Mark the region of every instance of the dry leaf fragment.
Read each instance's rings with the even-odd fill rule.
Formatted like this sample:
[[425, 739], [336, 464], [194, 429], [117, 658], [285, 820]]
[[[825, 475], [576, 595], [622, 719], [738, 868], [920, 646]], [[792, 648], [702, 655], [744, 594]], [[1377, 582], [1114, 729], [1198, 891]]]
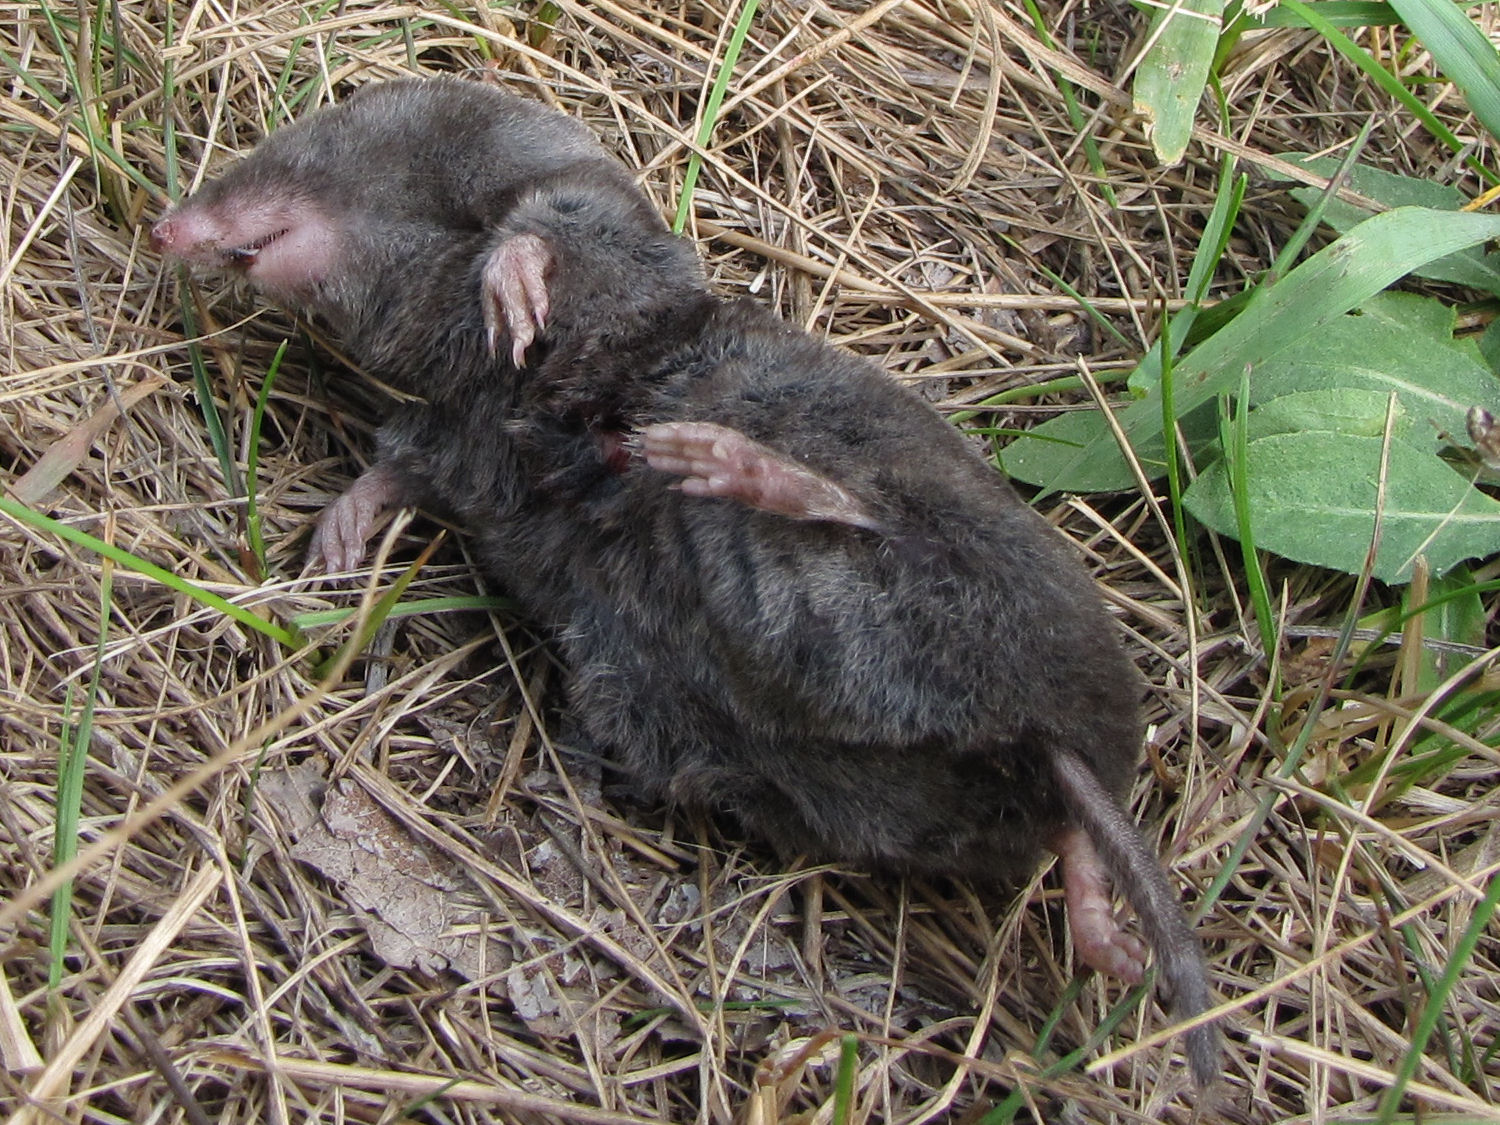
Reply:
[[798, 1090], [808, 1067], [825, 1068], [834, 1063], [840, 1054], [839, 1032], [828, 1030], [811, 1037], [796, 1038], [786, 1043], [760, 1062], [755, 1069], [753, 1093], [740, 1115], [741, 1125], [774, 1125], [785, 1120], [785, 1111]]
[[0, 966], [0, 1063], [10, 1075], [23, 1075], [33, 1073], [42, 1069], [43, 1061], [32, 1041], [16, 1004], [5, 972]]
[[154, 375], [123, 391], [117, 401], [112, 395], [86, 420], [52, 443], [27, 472], [13, 482], [11, 490], [16, 499], [30, 506], [37, 506], [70, 474], [77, 468], [100, 438], [106, 433], [120, 415], [120, 406], [128, 410], [142, 399], [167, 383], [166, 376]]
[[493, 978], [510, 964], [509, 948], [494, 938], [484, 943], [486, 913], [465, 901], [466, 876], [439, 861], [356, 782], [345, 779], [329, 787], [317, 763], [310, 761], [262, 779], [261, 795], [281, 814], [296, 842], [290, 853], [336, 883], [370, 937], [375, 954], [393, 967], [417, 969], [429, 974], [450, 970], [472, 981]]

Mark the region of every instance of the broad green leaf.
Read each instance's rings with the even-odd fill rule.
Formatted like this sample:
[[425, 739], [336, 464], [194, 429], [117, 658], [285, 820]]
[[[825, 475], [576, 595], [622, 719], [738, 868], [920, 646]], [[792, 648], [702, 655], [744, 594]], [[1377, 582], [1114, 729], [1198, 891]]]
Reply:
[[1455, 347], [1452, 340], [1425, 334], [1418, 324], [1372, 314], [1342, 316], [1306, 338], [1300, 348], [1273, 357], [1251, 374], [1251, 402], [1257, 404], [1300, 392], [1345, 390], [1373, 391], [1382, 404], [1389, 392], [1396, 392], [1402, 414], [1417, 425], [1410, 439], [1415, 445], [1437, 447], [1444, 433], [1455, 437], [1464, 434], [1466, 413], [1472, 406], [1492, 404], [1500, 395], [1500, 382], [1465, 350]]
[[1462, 91], [1471, 110], [1491, 136], [1500, 136], [1500, 55], [1466, 12], [1450, 0], [1389, 0], [1390, 5], [1433, 57], [1440, 71]]
[[[1423, 206], [1441, 210], [1458, 210], [1468, 198], [1456, 188], [1432, 180], [1413, 178], [1355, 162], [1348, 170], [1347, 186], [1359, 194], [1391, 207], [1404, 206]], [[1340, 163], [1338, 158], [1290, 152], [1279, 154], [1279, 158], [1320, 175], [1330, 176]], [[1346, 228], [1369, 216], [1370, 212], [1335, 198], [1330, 204], [1329, 222]], [[1321, 194], [1321, 189], [1303, 185], [1292, 190], [1292, 195], [1306, 203]]]
[[[1388, 395], [1377, 390], [1337, 387], [1328, 389], [1290, 393], [1274, 398], [1253, 410], [1248, 417], [1249, 436], [1252, 441], [1276, 434], [1320, 431], [1353, 435], [1379, 437], [1384, 433], [1388, 410]], [[1411, 416], [1398, 403], [1393, 432], [1399, 437], [1407, 438], [1413, 427]]]
[[1417, 294], [1388, 289], [1361, 303], [1358, 312], [1361, 317], [1385, 320], [1399, 330], [1424, 334], [1440, 346], [1456, 352], [1470, 362], [1482, 366], [1488, 366], [1475, 336], [1455, 337], [1458, 308], [1441, 300]]
[[1359, 305], [1358, 315], [1365, 320], [1379, 320], [1390, 324], [1399, 330], [1419, 333], [1447, 347], [1455, 346], [1454, 332], [1457, 326], [1457, 309], [1439, 300], [1417, 294], [1388, 290], [1373, 296]]
[[[1417, 206], [1456, 212], [1468, 202], [1467, 197], [1455, 188], [1431, 181], [1410, 178], [1357, 163], [1348, 171], [1348, 186], [1359, 194], [1390, 207]], [[1500, 294], [1500, 256], [1485, 253], [1479, 248], [1471, 248], [1437, 260], [1412, 271], [1418, 276], [1465, 285]], [[1372, 212], [1334, 197], [1329, 201], [1323, 219], [1338, 232], [1343, 233], [1371, 216]], [[1336, 158], [1283, 154], [1283, 159], [1298, 164], [1320, 175], [1331, 175], [1338, 165]], [[1322, 193], [1315, 187], [1291, 188], [1290, 195], [1309, 207]]]
[[[1232, 393], [1248, 364], [1255, 387], [1256, 372], [1287, 350], [1305, 347], [1310, 336], [1414, 269], [1443, 256], [1500, 235], [1500, 216], [1438, 211], [1422, 208], [1398, 208], [1367, 220], [1272, 284], [1246, 311], [1178, 361], [1174, 374], [1176, 409], [1181, 419], [1222, 393]], [[1091, 435], [1075, 420], [1063, 431], [1055, 418], [1002, 451], [1002, 465], [1012, 476], [1053, 489], [1089, 489], [1093, 479], [1129, 479], [1111, 431], [1097, 424]], [[1162, 455], [1161, 404], [1156, 391], [1123, 407], [1116, 416], [1126, 436], [1151, 473]], [[1046, 439], [1063, 435], [1071, 445]]]
[[[1248, 443], [1246, 478], [1256, 546], [1297, 561], [1358, 574], [1364, 563], [1374, 529], [1382, 438], [1315, 432], [1273, 435]], [[1390, 584], [1410, 579], [1413, 557], [1419, 552], [1425, 554], [1435, 573], [1440, 574], [1466, 559], [1500, 553], [1500, 506], [1435, 455], [1399, 440], [1391, 441], [1380, 543], [1373, 576]], [[1202, 473], [1184, 495], [1186, 506], [1205, 525], [1232, 538], [1238, 526], [1222, 460]]]
[[1500, 320], [1494, 320], [1490, 324], [1480, 336], [1478, 342], [1478, 348], [1491, 371], [1500, 376]]
[[1190, 139], [1192, 127], [1220, 33], [1223, 0], [1167, 0], [1154, 17], [1148, 33], [1148, 49], [1137, 68], [1132, 89], [1133, 109], [1145, 119], [1145, 131], [1159, 162], [1170, 166], [1180, 161]]
[[[1042, 483], [1048, 480], [1058, 464], [1070, 461], [1077, 453], [1109, 436], [1109, 428], [1103, 416], [1094, 410], [1064, 413], [1016, 439], [999, 452], [1000, 466], [1008, 476], [1034, 483]], [[1117, 455], [1079, 464], [1062, 487], [1072, 491], [1095, 492], [1122, 491], [1135, 486], [1136, 479], [1125, 460]], [[1158, 442], [1156, 456], [1143, 464], [1148, 477], [1154, 479], [1166, 469]]]
[[[1107, 444], [1111, 454], [1079, 463], [1064, 487], [1069, 491], [1092, 492], [1122, 491], [1136, 487], [1136, 476], [1119, 452], [1107, 421], [1096, 409], [1063, 414], [1011, 442], [1000, 453], [1000, 467], [1009, 475], [1023, 481], [1044, 484], [1057, 464], [1092, 445]], [[1165, 453], [1159, 430], [1134, 446], [1147, 479], [1157, 479], [1165, 470]], [[1178, 420], [1190, 446], [1196, 448], [1212, 439], [1218, 432], [1212, 410], [1198, 410], [1189, 417]]]

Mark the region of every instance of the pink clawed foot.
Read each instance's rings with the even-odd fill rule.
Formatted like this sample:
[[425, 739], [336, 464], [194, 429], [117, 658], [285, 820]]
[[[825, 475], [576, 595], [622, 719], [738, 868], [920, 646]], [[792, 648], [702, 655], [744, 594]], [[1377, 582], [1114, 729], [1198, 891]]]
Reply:
[[511, 340], [511, 359], [516, 368], [524, 367], [526, 350], [536, 338], [537, 332], [545, 328], [550, 308], [545, 278], [553, 263], [552, 255], [541, 238], [527, 234], [508, 238], [493, 250], [482, 272], [483, 310], [489, 350], [492, 355], [498, 352], [502, 322]]
[[842, 487], [784, 455], [758, 443], [736, 430], [710, 423], [666, 423], [649, 426], [642, 431], [642, 448], [650, 467], [684, 477], [679, 486], [684, 495], [730, 499], [756, 509], [797, 519], [832, 521], [875, 530], [881, 527], [855, 498]]
[[1061, 857], [1069, 927], [1077, 956], [1090, 967], [1133, 984], [1140, 983], [1145, 970], [1146, 948], [1139, 940], [1121, 930], [1114, 916], [1110, 881], [1092, 844], [1080, 828], [1067, 828], [1052, 841], [1053, 850]]
[[396, 472], [386, 465], [376, 464], [361, 475], [346, 492], [323, 510], [309, 546], [308, 562], [327, 573], [352, 570], [359, 565], [380, 513], [402, 501], [403, 491]]

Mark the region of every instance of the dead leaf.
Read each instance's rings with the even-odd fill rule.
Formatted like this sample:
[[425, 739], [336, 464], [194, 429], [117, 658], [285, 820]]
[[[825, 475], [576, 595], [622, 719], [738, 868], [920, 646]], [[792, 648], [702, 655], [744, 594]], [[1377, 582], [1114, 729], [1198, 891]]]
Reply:
[[495, 979], [511, 962], [510, 949], [493, 933], [485, 940], [487, 912], [467, 902], [467, 877], [435, 857], [359, 785], [348, 778], [329, 787], [317, 762], [309, 761], [262, 779], [261, 796], [279, 812], [296, 841], [291, 854], [335, 882], [371, 938], [373, 950], [387, 964], [431, 974], [447, 970], [474, 981]]
[[93, 447], [120, 415], [119, 404], [128, 410], [143, 398], [152, 393], [168, 381], [165, 376], [156, 375], [145, 379], [121, 393], [118, 406], [115, 396], [108, 396], [100, 407], [85, 421], [51, 444], [26, 473], [13, 482], [11, 492], [18, 501], [34, 507], [45, 499], [84, 459]]

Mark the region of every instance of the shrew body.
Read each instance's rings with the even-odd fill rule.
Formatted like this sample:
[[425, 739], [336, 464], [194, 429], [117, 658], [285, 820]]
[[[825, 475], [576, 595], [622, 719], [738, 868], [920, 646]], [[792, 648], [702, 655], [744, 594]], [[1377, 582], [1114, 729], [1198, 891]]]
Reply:
[[[437, 80], [376, 85], [277, 133], [157, 224], [158, 246], [191, 262], [241, 271], [273, 300], [323, 320], [371, 373], [425, 400], [396, 410], [381, 431], [378, 463], [322, 516], [312, 554], [331, 570], [357, 565], [379, 510], [400, 503], [449, 511], [472, 533], [488, 571], [558, 638], [569, 669], [569, 702], [583, 732], [622, 761], [646, 789], [727, 813], [783, 851], [902, 871], [1014, 880], [1032, 871], [1046, 846], [1061, 854], [1076, 949], [1092, 965], [1138, 980], [1146, 951], [1113, 921], [1107, 875], [1135, 905], [1180, 1014], [1200, 1013], [1209, 1002], [1199, 948], [1153, 854], [1119, 804], [1139, 761], [1138, 678], [1088, 577], [1069, 548], [937, 414], [866, 362], [815, 341], [753, 305], [712, 296], [690, 245], [670, 235], [627, 172], [579, 125], [540, 106], [479, 84]], [[1215, 1033], [1200, 1027], [1187, 1040], [1195, 1077], [1207, 1083], [1215, 1067]]]

